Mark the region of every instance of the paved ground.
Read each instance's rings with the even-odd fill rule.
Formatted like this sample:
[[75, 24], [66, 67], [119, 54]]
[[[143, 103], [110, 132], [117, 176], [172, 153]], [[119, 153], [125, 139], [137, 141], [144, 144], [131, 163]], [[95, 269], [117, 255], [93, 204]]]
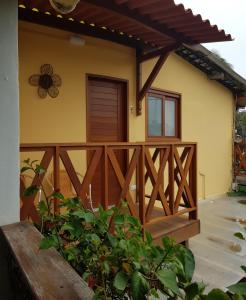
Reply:
[[195, 280], [204, 282], [208, 284], [207, 291], [215, 287], [224, 288], [227, 286], [236, 282], [243, 277], [243, 273], [240, 268], [241, 265], [246, 264], [246, 242], [238, 239], [233, 236], [234, 233], [239, 231], [244, 232], [243, 229], [246, 225], [246, 205], [241, 204], [237, 201], [245, 199], [246, 197], [228, 197], [221, 199], [200, 201], [199, 206], [199, 217], [201, 221], [201, 234], [195, 237], [190, 240], [190, 247], [195, 256], [196, 262], [196, 271], [194, 277]]

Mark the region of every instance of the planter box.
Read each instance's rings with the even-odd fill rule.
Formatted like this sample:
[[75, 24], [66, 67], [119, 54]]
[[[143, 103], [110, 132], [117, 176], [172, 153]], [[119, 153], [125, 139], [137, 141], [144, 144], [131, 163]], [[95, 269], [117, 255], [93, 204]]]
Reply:
[[27, 222], [21, 222], [1, 227], [0, 233], [1, 237], [1, 248], [5, 248], [5, 253], [7, 253], [8, 269], [10, 276], [10, 282], [12, 291], [18, 299], [28, 299], [49, 300], [53, 299], [62, 300], [91, 300], [93, 296], [93, 292], [83, 280], [55, 249], [39, 250], [39, 244], [42, 237], [41, 233], [31, 224]]

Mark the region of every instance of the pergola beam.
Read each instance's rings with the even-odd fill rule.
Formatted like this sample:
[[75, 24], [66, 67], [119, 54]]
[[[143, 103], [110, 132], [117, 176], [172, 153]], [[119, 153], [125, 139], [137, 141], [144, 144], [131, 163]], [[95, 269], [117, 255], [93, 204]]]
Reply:
[[88, 25], [90, 24], [83, 24], [76, 21], [71, 21], [67, 19], [63, 18], [58, 18], [52, 15], [48, 15], [43, 13], [37, 12], [31, 11], [33, 10], [27, 9], [19, 8], [19, 19], [22, 20], [47, 26], [63, 30], [69, 31], [74, 33], [79, 34], [90, 36], [107, 40], [116, 43], [130, 47], [136, 49], [152, 49], [149, 45], [140, 40], [134, 39], [135, 38], [130, 38], [126, 35], [121, 35], [116, 32], [109, 31], [99, 27], [93, 26]]
[[[150, 53], [141, 55], [143, 54], [136, 53], [136, 107], [136, 113], [137, 115], [141, 115], [142, 111], [142, 101], [160, 71], [162, 67], [166, 61], [171, 51], [175, 50], [176, 49], [180, 46], [180, 43], [174, 43], [174, 44], [162, 49], [159, 49]], [[159, 58], [156, 63], [146, 81], [143, 87], [141, 89], [141, 72], [142, 62], [155, 57], [159, 55]]]
[[81, 2], [87, 3], [113, 12], [125, 17], [138, 23], [143, 27], [147, 29], [157, 33], [163, 36], [164, 37], [168, 36], [181, 43], [193, 44], [197, 43], [181, 33], [169, 28], [164, 24], [160, 24], [156, 22], [151, 20], [148, 16], [139, 14], [137, 10], [133, 10], [129, 8], [125, 5], [120, 5], [116, 3], [112, 0], [81, 0]]

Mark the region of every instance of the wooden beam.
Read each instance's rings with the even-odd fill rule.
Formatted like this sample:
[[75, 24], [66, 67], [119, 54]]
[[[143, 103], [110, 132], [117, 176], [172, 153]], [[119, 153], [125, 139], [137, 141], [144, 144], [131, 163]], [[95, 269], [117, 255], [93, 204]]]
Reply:
[[162, 48], [152, 51], [142, 54], [141, 53], [138, 57], [139, 62], [141, 63], [145, 61], [149, 60], [161, 55], [166, 52], [171, 51], [178, 49], [181, 44], [179, 43], [174, 43], [176, 44], [172, 44], [166, 47]]
[[148, 17], [145, 15], [141, 15], [137, 10], [128, 8], [124, 3], [124, 5], [120, 5], [116, 3], [112, 0], [81, 0], [81, 2], [87, 3], [101, 8], [106, 9], [126, 18], [126, 19], [133, 20], [138, 23], [141, 24], [142, 27], [155, 32], [162, 35], [164, 37], [168, 36], [172, 38], [177, 41], [190, 44], [194, 44], [196, 42], [195, 41], [176, 31], [167, 27], [165, 24], [161, 24], [155, 21], [153, 21]]
[[[137, 57], [136, 62], [137, 69], [136, 76], [136, 89], [137, 93], [136, 98], [136, 113], [137, 115], [141, 115], [142, 111], [142, 101], [152, 84], [168, 57], [171, 51], [175, 49], [181, 44], [177, 43], [176, 43], [163, 49], [160, 49], [163, 51], [154, 53], [153, 52], [151, 57], [142, 55]], [[158, 54], [160, 56], [156, 63], [154, 67], [142, 88], [140, 87], [140, 83], [141, 81], [139, 77], [141, 76], [141, 62], [147, 59], [149, 59], [154, 57]]]
[[127, 35], [121, 35], [115, 32], [98, 27], [94, 26], [90, 26], [89, 24], [83, 24], [76, 21], [71, 21], [67, 19], [63, 18], [58, 18], [53, 15], [49, 15], [39, 12], [35, 12], [31, 10], [27, 9], [19, 8], [19, 19], [30, 22], [59, 29], [64, 30], [75, 33], [94, 37], [103, 39], [123, 45], [133, 48], [140, 49], [150, 49], [151, 47], [147, 44], [140, 40], [128, 37]]

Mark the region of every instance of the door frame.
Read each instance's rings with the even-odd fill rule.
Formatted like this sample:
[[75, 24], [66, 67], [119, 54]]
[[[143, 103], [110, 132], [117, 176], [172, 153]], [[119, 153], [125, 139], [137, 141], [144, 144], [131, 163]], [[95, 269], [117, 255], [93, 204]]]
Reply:
[[125, 129], [126, 141], [123, 142], [129, 142], [129, 80], [105, 75], [102, 75], [87, 73], [85, 74], [86, 78], [86, 82], [85, 80], [86, 88], [86, 142], [88, 143], [89, 132], [88, 127], [89, 121], [88, 119], [89, 113], [88, 109], [89, 105], [88, 106], [89, 98], [89, 90], [88, 88], [90, 79], [96, 79], [114, 82], [117, 83], [122, 83], [125, 87], [126, 104]]

